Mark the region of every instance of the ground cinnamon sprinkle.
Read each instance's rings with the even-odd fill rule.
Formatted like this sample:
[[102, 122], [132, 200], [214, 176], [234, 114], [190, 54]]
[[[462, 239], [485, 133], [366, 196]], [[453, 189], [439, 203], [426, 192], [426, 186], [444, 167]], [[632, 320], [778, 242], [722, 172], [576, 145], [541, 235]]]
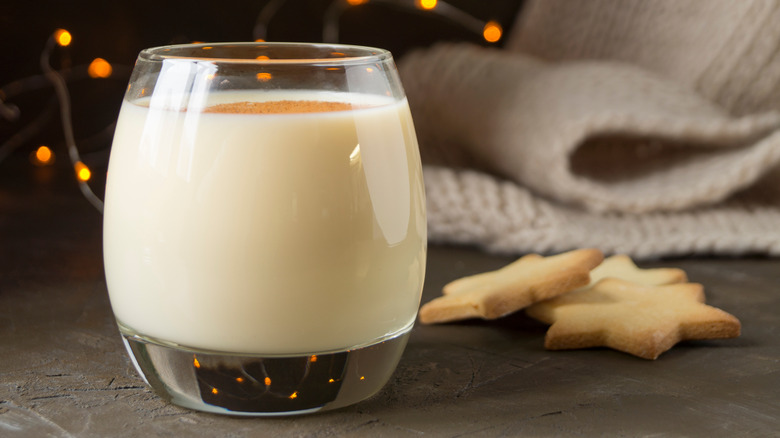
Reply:
[[263, 114], [282, 113], [306, 113], [321, 112], [344, 111], [353, 109], [353, 105], [342, 102], [314, 101], [307, 101], [280, 100], [278, 101], [250, 102], [247, 101], [213, 105], [205, 109], [204, 112], [211, 113]]

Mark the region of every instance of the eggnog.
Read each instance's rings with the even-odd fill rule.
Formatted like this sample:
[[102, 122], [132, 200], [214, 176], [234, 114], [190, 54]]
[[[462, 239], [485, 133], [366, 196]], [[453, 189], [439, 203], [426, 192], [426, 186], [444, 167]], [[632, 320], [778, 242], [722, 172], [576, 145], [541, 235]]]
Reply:
[[124, 103], [117, 123], [108, 174], [104, 224], [104, 252], [107, 283], [113, 310], [123, 329], [146, 338], [194, 349], [241, 354], [294, 355], [343, 351], [384, 341], [408, 330], [415, 319], [424, 274], [426, 237], [423, 184], [415, 135], [406, 101], [340, 93], [249, 91], [213, 93], [200, 101], [190, 97], [186, 103], [171, 97]]

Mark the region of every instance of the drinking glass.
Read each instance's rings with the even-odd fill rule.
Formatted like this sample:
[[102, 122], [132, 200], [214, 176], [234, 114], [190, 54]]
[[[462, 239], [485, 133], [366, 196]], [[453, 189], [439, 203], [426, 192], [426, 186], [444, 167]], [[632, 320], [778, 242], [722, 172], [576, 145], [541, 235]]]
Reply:
[[385, 50], [359, 46], [262, 42], [165, 46], [140, 52], [118, 118], [109, 164], [104, 217], [104, 263], [111, 305], [130, 357], [142, 377], [161, 396], [175, 404], [204, 411], [240, 415], [281, 415], [305, 413], [345, 406], [374, 395], [388, 381], [399, 360], [416, 317], [425, 269], [426, 247], [425, 202], [418, 148], [410, 112], [391, 54]]

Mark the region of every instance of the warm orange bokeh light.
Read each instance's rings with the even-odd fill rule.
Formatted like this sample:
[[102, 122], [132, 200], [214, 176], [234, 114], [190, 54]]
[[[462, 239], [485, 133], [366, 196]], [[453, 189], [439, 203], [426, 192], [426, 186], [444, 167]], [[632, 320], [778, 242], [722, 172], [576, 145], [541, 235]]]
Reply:
[[311, 355], [309, 361], [312, 362], [317, 362], [317, 358], [318, 359], [316, 355]]
[[244, 378], [242, 377], [238, 377], [234, 380], [239, 383], [243, 383], [244, 382]]
[[210, 391], [214, 394], [218, 394], [218, 392], [219, 392], [217, 388], [212, 388], [212, 391]]
[[75, 163], [74, 167], [76, 174], [78, 180], [82, 182], [88, 182], [91, 177], [91, 172], [87, 166], [83, 162], [79, 161]]
[[193, 364], [195, 368], [200, 368], [201, 366], [197, 358], [195, 357], [193, 357]]
[[370, 0], [347, 0], [348, 3], [353, 6], [360, 5], [368, 2]]
[[287, 398], [292, 399], [293, 399], [297, 398], [298, 394], [297, 392], [298, 391], [294, 392]]
[[36, 162], [41, 165], [45, 165], [50, 164], [53, 160], [53, 153], [49, 147], [41, 145], [35, 152], [34, 157]]
[[417, 0], [416, 4], [417, 4], [418, 8], [426, 10], [430, 10], [434, 9], [437, 5], [437, 0]]
[[262, 73], [257, 73], [256, 78], [257, 76], [257, 80], [265, 82], [271, 80], [272, 78], [272, 74], [267, 72], [260, 72]]
[[261, 38], [257, 38], [259, 39], [255, 39], [255, 42], [266, 42], [266, 40]]
[[107, 78], [111, 76], [113, 70], [111, 64], [102, 58], [95, 58], [88, 67], [88, 75], [93, 78]]
[[258, 60], [269, 60], [270, 58], [268, 56], [262, 55], [255, 58]]
[[483, 29], [483, 36], [486, 41], [493, 43], [498, 41], [501, 39], [503, 30], [499, 23], [494, 21], [490, 21], [486, 23]]
[[61, 46], [67, 46], [71, 43], [72, 39], [72, 35], [67, 30], [63, 29], [59, 29], [55, 31], [54, 36], [57, 43]]
[[265, 377], [264, 382], [266, 386], [270, 386], [271, 385], [271, 381], [270, 377]]

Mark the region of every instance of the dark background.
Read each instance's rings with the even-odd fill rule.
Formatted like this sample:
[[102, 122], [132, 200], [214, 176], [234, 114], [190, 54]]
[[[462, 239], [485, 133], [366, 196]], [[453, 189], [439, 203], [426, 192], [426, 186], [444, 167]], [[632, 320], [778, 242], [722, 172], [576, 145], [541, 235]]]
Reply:
[[[4, 1], [0, 6], [0, 92], [7, 91], [4, 101], [19, 108], [19, 118], [11, 122], [0, 116], [0, 171], [22, 172], [42, 189], [56, 180], [79, 190], [68, 159], [58, 106], [53, 89], [43, 77], [38, 78], [37, 85], [21, 93], [14, 91], [20, 80], [41, 75], [40, 58], [47, 41], [56, 29], [63, 28], [73, 35], [72, 43], [66, 47], [55, 47], [49, 62], [57, 70], [70, 71], [67, 84], [71, 99], [74, 136], [83, 161], [92, 171], [91, 188], [102, 199], [114, 126], [135, 58], [143, 48], [197, 41], [208, 42], [251, 41], [256, 38], [255, 27], [261, 12], [270, 0], [152, 1], [148, 0]], [[414, 0], [371, 0], [364, 4], [346, 8], [339, 19], [339, 42], [388, 48], [398, 61], [410, 50], [443, 41], [455, 41], [500, 47], [509, 33], [521, 8], [522, 0], [450, 0], [446, 3], [484, 22], [495, 20], [503, 26], [505, 36], [497, 43], [486, 43], [480, 34], [447, 17], [414, 8]], [[333, 3], [347, 0], [284, 0], [268, 23], [266, 41], [323, 42], [323, 15]], [[114, 71], [111, 77], [104, 79], [88, 78], [85, 67], [96, 57], [104, 58], [112, 64]], [[31, 165], [30, 158], [39, 145], [49, 146], [55, 153], [54, 165], [41, 168]], [[3, 158], [3, 144], [37, 120], [43, 121], [26, 139]], [[0, 187], [0, 202], [4, 191], [26, 178], [6, 179], [5, 187]]]
[[[106, 149], [113, 131], [111, 124], [116, 118], [132, 64], [142, 48], [176, 43], [254, 40], [253, 30], [260, 13], [268, 1], [225, 0], [174, 2], [141, 0], [129, 1], [29, 1], [6, 1], [0, 9], [0, 88], [18, 79], [40, 74], [39, 58], [46, 41], [56, 28], [65, 28], [74, 36], [70, 47], [56, 49], [50, 60], [56, 69], [70, 66], [83, 69], [93, 58], [102, 57], [114, 65], [114, 74], [107, 79], [73, 78], [68, 82], [73, 102], [73, 123], [78, 146], [87, 157], [96, 150]], [[413, 5], [414, 0], [382, 1], [374, 0], [362, 5], [350, 7], [340, 16], [340, 42], [389, 48], [397, 60], [412, 48], [426, 46], [438, 41], [467, 41], [475, 44], [501, 46], [502, 40], [495, 44], [485, 43], [480, 35], [445, 17], [401, 5]], [[266, 40], [271, 41], [322, 42], [323, 16], [332, 0], [286, 0], [269, 23]], [[447, 2], [482, 21], [495, 20], [503, 25], [505, 38], [511, 29], [521, 5], [521, 0], [451, 0]], [[53, 95], [51, 87], [45, 86], [6, 99], [21, 109], [21, 118], [13, 123], [0, 118], [0, 145], [43, 111]], [[52, 111], [49, 124], [14, 153], [26, 156], [40, 144], [50, 145], [64, 159], [64, 149], [57, 111]], [[91, 161], [106, 161], [104, 156]]]

